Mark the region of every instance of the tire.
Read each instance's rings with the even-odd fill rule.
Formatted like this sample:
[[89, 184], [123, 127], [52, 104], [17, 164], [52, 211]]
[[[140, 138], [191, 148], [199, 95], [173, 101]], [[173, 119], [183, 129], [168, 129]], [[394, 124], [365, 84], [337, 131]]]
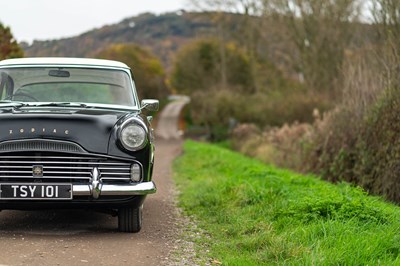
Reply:
[[118, 228], [120, 232], [135, 233], [139, 232], [141, 230], [142, 224], [142, 213], [143, 205], [139, 206], [141, 207], [135, 208], [130, 207], [120, 208], [118, 211]]

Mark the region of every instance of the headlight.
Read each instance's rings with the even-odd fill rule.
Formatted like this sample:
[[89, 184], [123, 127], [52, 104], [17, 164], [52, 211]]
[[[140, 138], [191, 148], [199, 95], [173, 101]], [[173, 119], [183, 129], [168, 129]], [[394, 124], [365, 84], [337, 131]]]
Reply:
[[123, 126], [120, 132], [120, 140], [122, 144], [126, 149], [134, 151], [138, 150], [144, 147], [147, 141], [147, 135], [145, 129], [141, 126], [135, 123], [130, 123], [124, 126]]

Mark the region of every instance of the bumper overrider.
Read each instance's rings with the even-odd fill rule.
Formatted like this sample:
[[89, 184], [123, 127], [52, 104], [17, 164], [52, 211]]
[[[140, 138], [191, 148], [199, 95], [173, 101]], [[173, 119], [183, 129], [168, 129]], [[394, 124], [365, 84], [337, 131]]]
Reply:
[[96, 199], [101, 195], [111, 196], [115, 196], [144, 195], [154, 193], [156, 192], [156, 187], [153, 181], [137, 183], [121, 184], [103, 184], [100, 178], [101, 174], [96, 166], [91, 173], [91, 184], [87, 185], [73, 185], [72, 190], [72, 196], [91, 196]]
[[157, 189], [154, 182], [150, 181], [151, 182], [145, 182], [134, 184], [127, 184], [121, 185], [123, 184], [114, 185], [110, 184], [88, 185], [72, 185], [72, 196], [91, 196], [96, 199], [102, 196], [126, 196], [145, 195], [155, 193]]

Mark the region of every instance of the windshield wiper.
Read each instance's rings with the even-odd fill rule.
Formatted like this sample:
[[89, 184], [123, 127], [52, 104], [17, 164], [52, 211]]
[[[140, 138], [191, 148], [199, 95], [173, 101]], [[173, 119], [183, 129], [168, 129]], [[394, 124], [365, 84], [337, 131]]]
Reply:
[[24, 106], [35, 107], [50, 107], [54, 106], [59, 107], [78, 107], [87, 108], [88, 106], [88, 105], [83, 103], [67, 102], [58, 102], [40, 103], [35, 103], [29, 102], [31, 103], [28, 103]]
[[90, 108], [93, 107], [83, 103], [67, 102], [52, 102], [44, 103], [24, 102], [19, 102], [4, 100], [0, 100], [0, 108], [9, 108], [11, 107], [17, 110], [23, 107], [69, 107], [86, 108]]
[[0, 103], [0, 108], [6, 107], [10, 107], [19, 108], [25, 106], [27, 106], [27, 104], [23, 102], [18, 102], [5, 100], [1, 100]]

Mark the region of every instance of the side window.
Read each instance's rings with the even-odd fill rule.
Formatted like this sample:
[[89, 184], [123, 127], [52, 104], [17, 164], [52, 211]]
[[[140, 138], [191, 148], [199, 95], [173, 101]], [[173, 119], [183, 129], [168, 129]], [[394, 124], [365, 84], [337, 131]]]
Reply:
[[6, 90], [5, 87], [5, 83], [7, 75], [5, 73], [1, 72], [0, 75], [0, 98], [2, 101], [5, 97]]
[[6, 98], [10, 95], [12, 95], [14, 84], [12, 79], [10, 76], [3, 72], [1, 72], [0, 75], [0, 98], [1, 100], [8, 99]]
[[3, 100], [6, 98], [6, 90], [2, 88], [0, 90], [0, 99]]

